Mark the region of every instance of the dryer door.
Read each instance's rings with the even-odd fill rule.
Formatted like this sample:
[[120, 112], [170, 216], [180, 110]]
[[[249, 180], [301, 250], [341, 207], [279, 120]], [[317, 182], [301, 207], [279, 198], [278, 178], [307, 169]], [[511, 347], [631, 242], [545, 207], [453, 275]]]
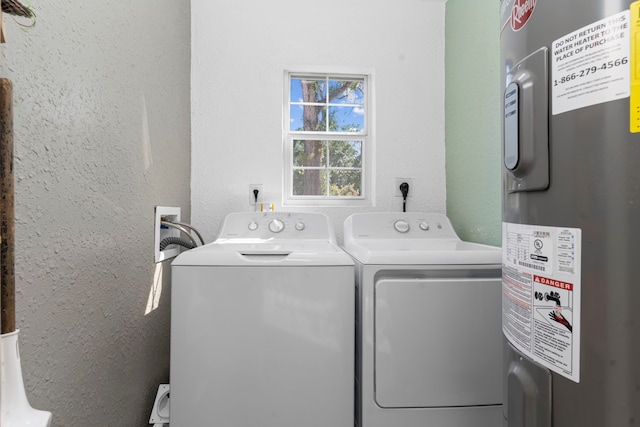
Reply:
[[501, 366], [502, 350], [501, 315], [501, 278], [404, 279], [382, 278], [375, 283], [375, 392], [377, 405], [390, 408], [471, 406], [501, 404], [502, 398]]

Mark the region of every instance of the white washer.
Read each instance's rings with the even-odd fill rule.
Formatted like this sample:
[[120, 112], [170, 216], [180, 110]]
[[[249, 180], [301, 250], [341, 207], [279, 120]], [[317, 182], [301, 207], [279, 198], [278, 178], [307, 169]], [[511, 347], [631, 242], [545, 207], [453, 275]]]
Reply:
[[356, 425], [363, 427], [494, 427], [502, 425], [502, 382], [501, 371], [502, 349], [501, 324], [501, 252], [499, 248], [460, 241], [445, 215], [418, 213], [367, 213], [352, 215], [346, 219], [344, 229], [345, 249], [356, 261], [357, 304], [356, 349], [357, 354], [356, 371], [357, 376]]
[[171, 367], [170, 423], [172, 427], [217, 426], [232, 427], [327, 427], [352, 427], [354, 423], [354, 262], [336, 243], [333, 230], [327, 217], [321, 214], [283, 213], [237, 213], [226, 216], [217, 239], [213, 243], [182, 253], [172, 263]]

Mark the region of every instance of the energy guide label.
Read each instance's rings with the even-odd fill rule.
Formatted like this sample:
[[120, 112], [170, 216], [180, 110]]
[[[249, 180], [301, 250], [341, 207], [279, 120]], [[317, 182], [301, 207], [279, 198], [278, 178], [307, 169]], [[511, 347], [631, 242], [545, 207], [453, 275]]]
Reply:
[[504, 222], [502, 237], [502, 292], [502, 306], [503, 332], [512, 345], [533, 360], [575, 382], [579, 382], [580, 366], [580, 318], [581, 266], [581, 230], [576, 228], [555, 227], [508, 223]]

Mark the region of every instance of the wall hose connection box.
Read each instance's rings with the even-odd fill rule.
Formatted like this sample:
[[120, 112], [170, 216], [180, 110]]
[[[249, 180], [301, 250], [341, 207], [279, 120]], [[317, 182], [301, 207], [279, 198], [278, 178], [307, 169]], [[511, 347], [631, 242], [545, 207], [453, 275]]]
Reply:
[[180, 237], [180, 231], [174, 228], [162, 225], [162, 221], [164, 220], [180, 222], [181, 208], [177, 207], [155, 206], [154, 227], [154, 249], [155, 261], [156, 263], [175, 257], [180, 253], [180, 249], [174, 246], [170, 246], [161, 251], [160, 248], [160, 242], [167, 237]]

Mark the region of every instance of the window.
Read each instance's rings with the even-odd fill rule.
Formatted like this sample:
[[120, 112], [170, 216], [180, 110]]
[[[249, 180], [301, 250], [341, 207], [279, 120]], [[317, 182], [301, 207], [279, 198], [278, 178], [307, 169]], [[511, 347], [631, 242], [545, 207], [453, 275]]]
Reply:
[[284, 138], [285, 150], [285, 204], [317, 204], [322, 205], [365, 204], [369, 201], [367, 179], [371, 147], [369, 87], [371, 78], [367, 75], [297, 73], [287, 72], [286, 77], [286, 90]]

